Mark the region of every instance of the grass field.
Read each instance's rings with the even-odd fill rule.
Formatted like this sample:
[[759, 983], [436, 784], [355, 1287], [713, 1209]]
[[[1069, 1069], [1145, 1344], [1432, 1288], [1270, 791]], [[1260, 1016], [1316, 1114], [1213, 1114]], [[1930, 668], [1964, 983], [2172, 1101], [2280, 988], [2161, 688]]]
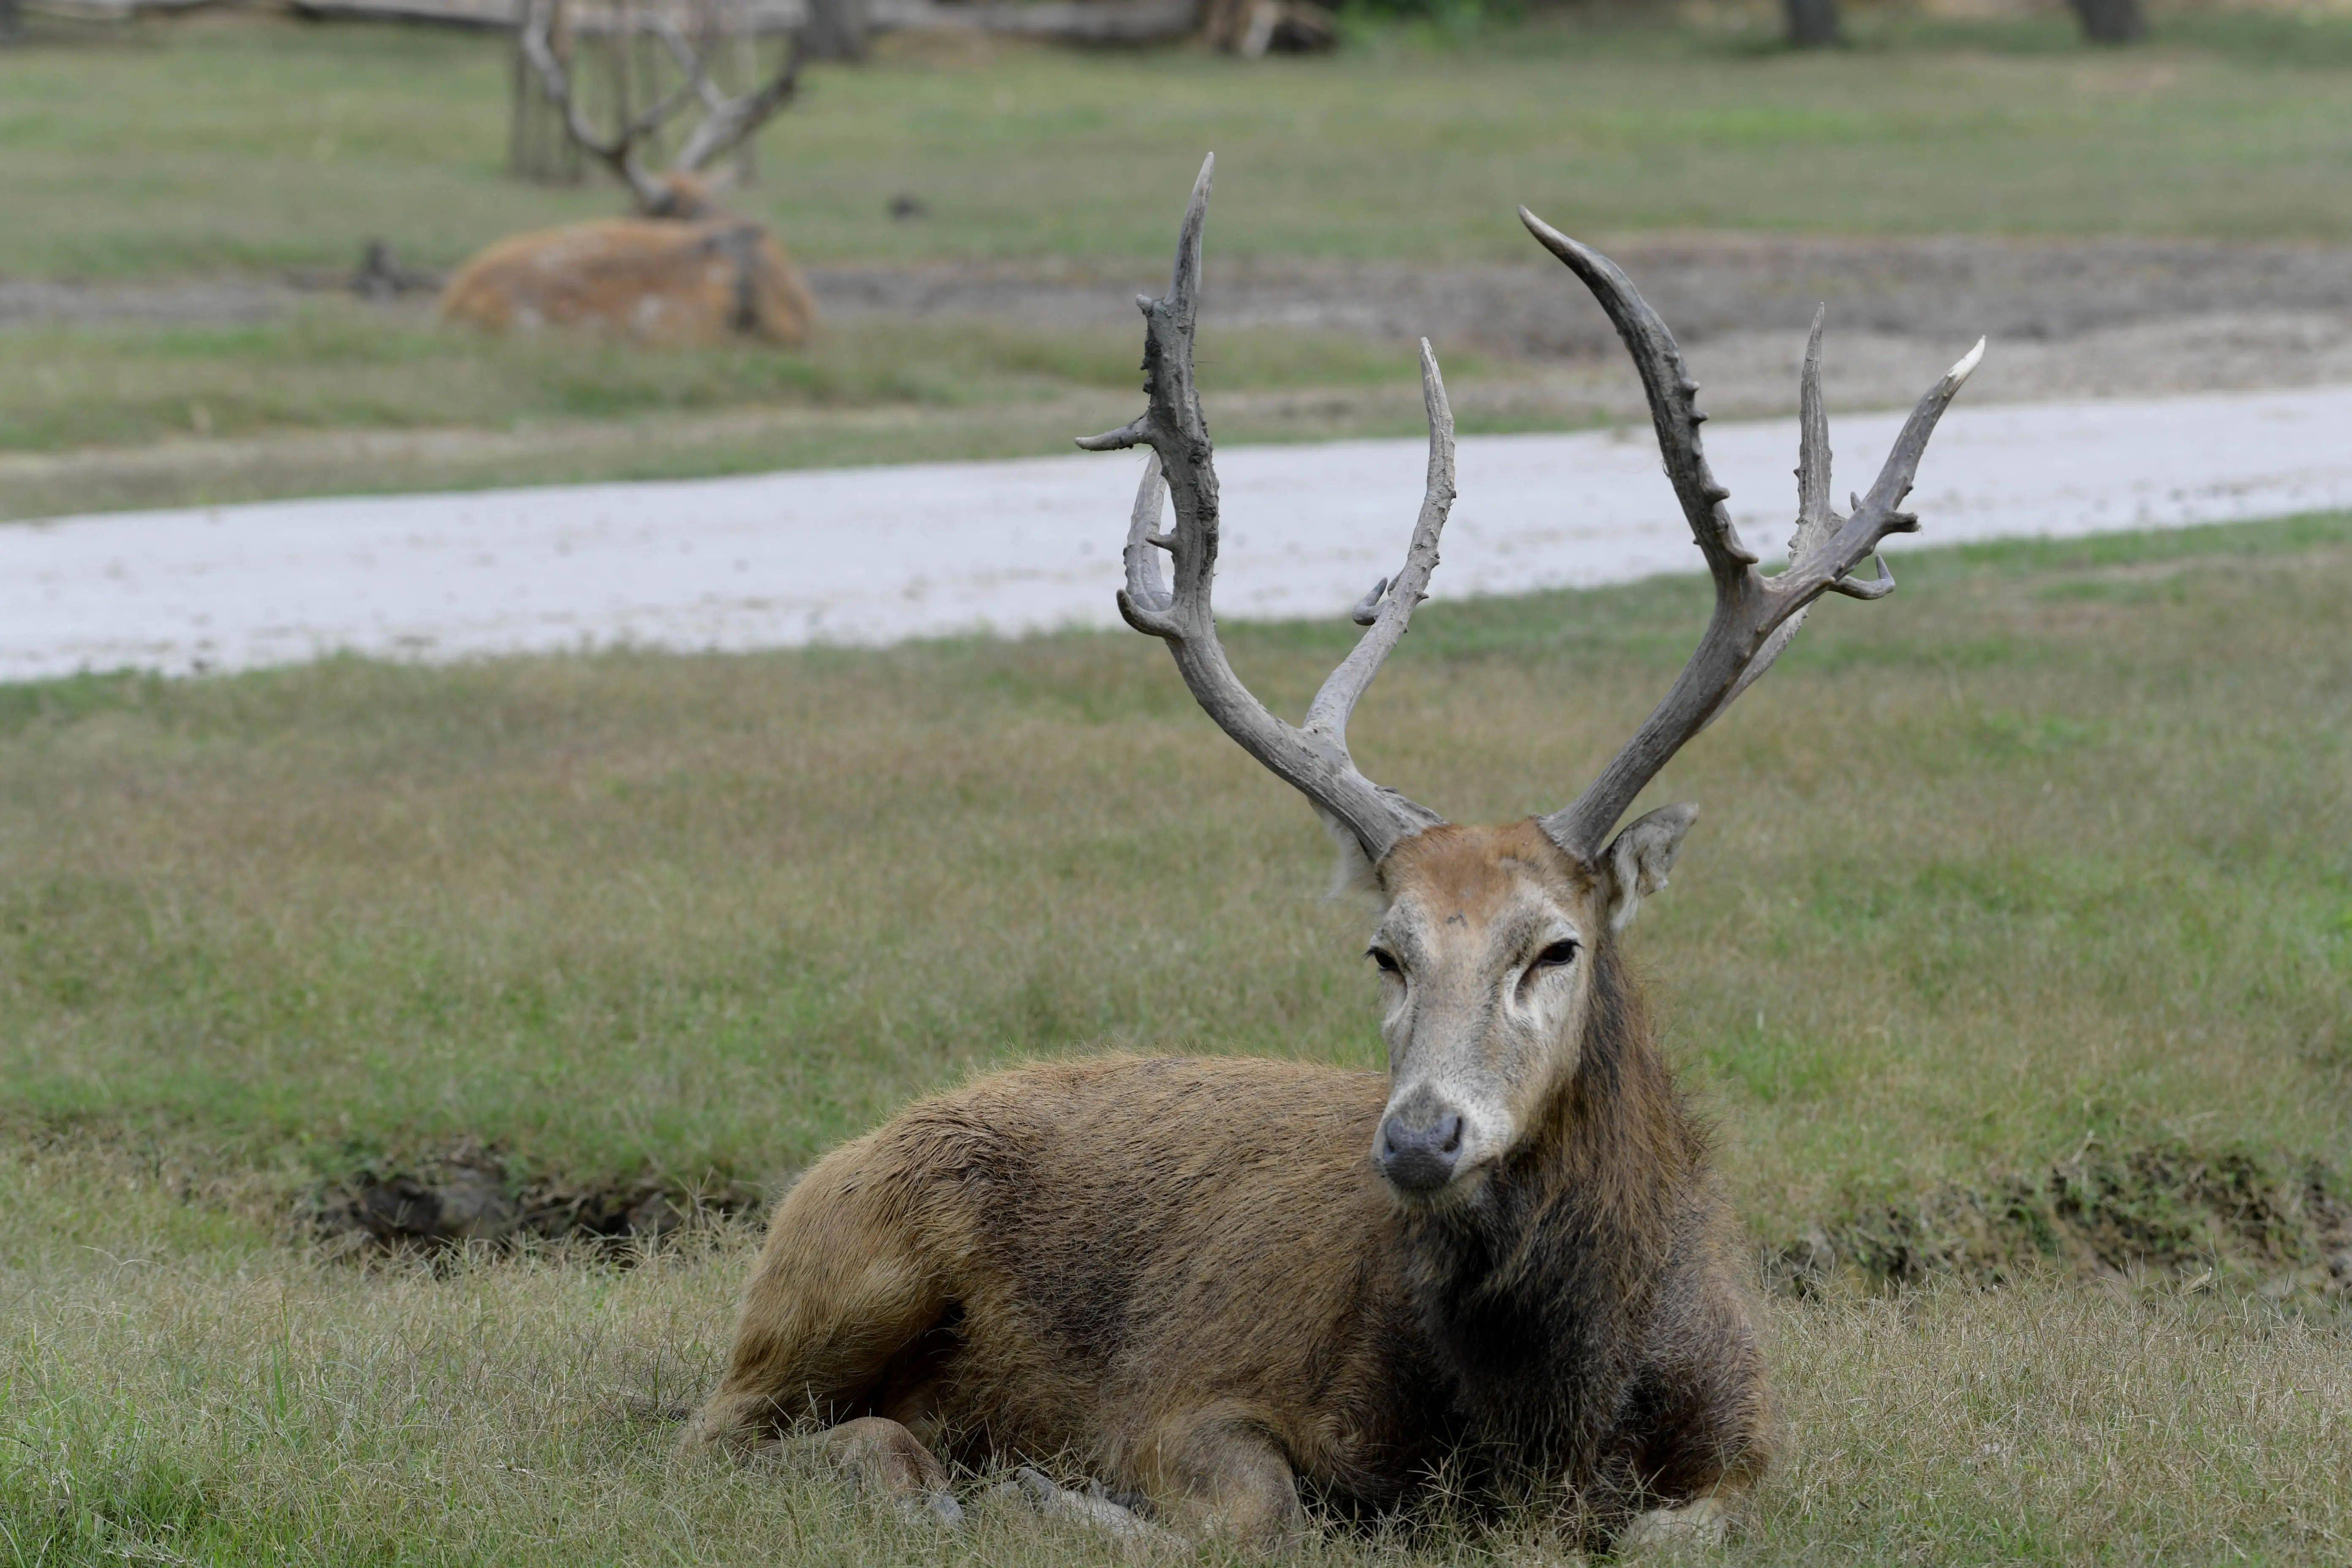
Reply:
[[[54, 451], [90, 441], [132, 447], [196, 434], [230, 439], [271, 432], [506, 428], [647, 415], [699, 416], [746, 406], [782, 413], [895, 410], [945, 416], [1011, 406], [1047, 407], [1082, 397], [1134, 398], [1138, 331], [1055, 331], [980, 321], [863, 319], [825, 332], [806, 352], [783, 353], [763, 345], [656, 353], [594, 337], [525, 337], [505, 342], [419, 322], [384, 322], [362, 305], [328, 299], [287, 321], [226, 326], [0, 331], [0, 443], [24, 452]], [[1391, 383], [1410, 349], [1358, 339], [1269, 330], [1221, 335], [1214, 354], [1219, 375], [1244, 392], [1359, 388]], [[1464, 353], [1465, 374], [1479, 374], [1480, 358]]]
[[[1864, 24], [1871, 47], [1811, 57], [1767, 51], [1757, 34], [1555, 18], [1442, 46], [1386, 33], [1335, 58], [1239, 63], [1182, 49], [1102, 53], [904, 42], [868, 68], [824, 70], [764, 141], [761, 179], [741, 199], [806, 260], [857, 263], [1055, 258], [1064, 265], [1164, 263], [1171, 212], [1207, 149], [1223, 161], [1218, 222], [1223, 256], [1524, 260], [1511, 211], [1523, 202], [1601, 237], [1632, 229], [1727, 228], [1842, 233], [2154, 234], [2235, 238], [2352, 239], [2352, 195], [2339, 175], [2352, 142], [2340, 105], [2352, 58], [2352, 18], [2189, 16], [2146, 51], [2083, 51], [2062, 17], [2005, 28]], [[298, 27], [231, 17], [0, 58], [0, 200], [29, 218], [0, 235], [0, 274], [123, 279], [352, 264], [367, 237], [389, 237], [410, 260], [445, 267], [514, 228], [614, 210], [613, 188], [538, 189], [505, 177], [506, 53], [495, 38], [379, 27]], [[928, 216], [898, 222], [885, 208], [898, 193], [920, 198]]]
[[[2351, 18], [2182, 13], [2148, 49], [2084, 52], [2062, 20], [1964, 26], [1859, 12], [1857, 48], [1803, 58], [1769, 49], [1762, 16], [1676, 29], [1577, 14], [1449, 37], [1373, 28], [1334, 58], [1241, 64], [1181, 49], [1103, 54], [897, 40], [869, 68], [823, 70], [763, 144], [761, 178], [740, 200], [809, 262], [854, 265], [1005, 263], [1148, 284], [1164, 271], [1171, 223], [1203, 149], [1223, 158], [1214, 239], [1217, 262], [1530, 260], [1512, 207], [1526, 201], [1590, 237], [1687, 228], [1856, 235], [2172, 236], [2297, 241], [2352, 239]], [[0, 326], [0, 516], [310, 491], [710, 471], [812, 462], [1024, 454], [1057, 448], [1135, 351], [1129, 335], [843, 323], [807, 352], [627, 353], [604, 345], [488, 342], [329, 296], [261, 323], [92, 321]], [[411, 263], [443, 268], [515, 229], [619, 210], [614, 187], [535, 188], [504, 175], [507, 65], [498, 40], [421, 30], [205, 16], [102, 32], [47, 25], [0, 63], [0, 277], [116, 284], [341, 272], [377, 237]], [[1299, 334], [1256, 332], [1213, 368], [1221, 393], [1318, 392], [1322, 414], [1239, 427], [1237, 435], [1390, 433], [1411, 410], [1412, 354]], [[486, 436], [456, 461], [384, 460], [360, 437], [421, 430]], [[19, 460], [91, 448], [144, 453], [139, 471]], [[1447, 361], [1465, 401], [1515, 370]], [[927, 216], [896, 221], [886, 203], [915, 195]], [[712, 426], [762, 413], [756, 438]]]
[[[1327, 854], [1307, 814], [1199, 717], [1155, 645], [1124, 633], [719, 659], [627, 656], [412, 669], [351, 662], [193, 683], [99, 677], [0, 691], [0, 1545], [23, 1561], [391, 1563], [1072, 1561], [1100, 1555], [1087, 1540], [990, 1515], [969, 1547], [912, 1537], [808, 1479], [679, 1464], [629, 1402], [690, 1391], [714, 1366], [750, 1233], [713, 1224], [637, 1268], [565, 1249], [449, 1268], [326, 1262], [289, 1216], [320, 1185], [486, 1143], [515, 1179], [767, 1184], [916, 1093], [1007, 1059], [1108, 1047], [1255, 1051], [1371, 1066], [1379, 1052], [1358, 910], [1318, 900]], [[1675, 764], [1657, 793], [1706, 806], [1685, 864], [1633, 936], [1746, 1219], [1768, 1246], [2090, 1160], [2242, 1161], [2286, 1183], [2352, 1171], [2352, 517], [2067, 544], [2014, 544], [1910, 557], [1895, 606], [1827, 605], [1770, 680]], [[2086, 1288], [2025, 1260], [2005, 1290], [1828, 1296], [1770, 1310], [1790, 1447], [1740, 1561], [2335, 1562], [2352, 1526], [2352, 1330], [2288, 1253], [2155, 1257], [2138, 1285]], [[1592, 594], [1431, 605], [1358, 726], [1371, 771], [1460, 816], [1502, 816], [1556, 804], [1627, 729], [1679, 664], [1703, 613], [1703, 585], [1678, 578]], [[1294, 710], [1343, 641], [1338, 626], [1235, 627], [1228, 638], [1245, 674]], [[1337, 1560], [1527, 1559], [1541, 1531], [1517, 1525], [1328, 1546]], [[2152, 1236], [2166, 1192], [2126, 1216]]]

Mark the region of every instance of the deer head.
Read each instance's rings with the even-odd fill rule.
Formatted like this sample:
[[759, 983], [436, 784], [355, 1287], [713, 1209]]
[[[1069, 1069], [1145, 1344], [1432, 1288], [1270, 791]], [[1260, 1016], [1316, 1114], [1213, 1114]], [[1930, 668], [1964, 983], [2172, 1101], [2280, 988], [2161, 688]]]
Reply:
[[[703, 55], [663, 4], [621, 16], [622, 26], [641, 26], [655, 34], [678, 68], [682, 77], [676, 89], [633, 114], [623, 105], [619, 130], [608, 136], [598, 131], [576, 101], [572, 77], [554, 39], [563, 0], [527, 0], [518, 42], [545, 96], [561, 113], [567, 136], [625, 183], [643, 216], [695, 219], [711, 212], [710, 185], [700, 172], [752, 135], [795, 96], [803, 55], [802, 37], [794, 32], [779, 71], [753, 90], [730, 97], [715, 85]], [[663, 174], [647, 167], [645, 153], [666, 124], [698, 102], [704, 114]]]
[[[1373, 1161], [1406, 1202], [1443, 1202], [1528, 1140], [1577, 1068], [1606, 948], [1665, 880], [1697, 808], [1668, 805], [1614, 832], [1626, 809], [1673, 755], [1769, 668], [1824, 592], [1876, 600], [1895, 587], [1876, 548], [1889, 533], [1916, 530], [1917, 518], [1900, 510], [1935, 425], [1982, 356], [1982, 340], [1922, 397], [1869, 490], [1842, 516], [1829, 503], [1830, 458], [1820, 385], [1822, 315], [1817, 312], [1801, 373], [1798, 517], [1786, 567], [1768, 578], [1738, 534], [1701, 448], [1696, 392], [1671, 332], [1612, 263], [1520, 208], [1520, 220], [1595, 296], [1631, 353], [1647, 395], [1669, 479], [1716, 585], [1716, 606], [1693, 658], [1656, 708], [1581, 794], [1557, 812], [1499, 827], [1460, 826], [1360, 773], [1347, 750], [1348, 718], [1424, 597], [1454, 491], [1453, 422], [1437, 363], [1425, 339], [1420, 344], [1430, 451], [1423, 506], [1400, 572], [1375, 584], [1352, 612], [1367, 632], [1321, 687], [1299, 727], [1276, 717], [1240, 683], [1219, 645], [1210, 600], [1221, 526], [1213, 454], [1193, 380], [1192, 348], [1213, 156], [1202, 165], [1181, 227], [1170, 291], [1137, 301], [1146, 319], [1146, 411], [1124, 428], [1078, 441], [1085, 450], [1150, 447], [1125, 549], [1121, 615], [1137, 630], [1163, 638], [1195, 700], [1239, 745], [1307, 797], [1339, 842], [1350, 873], [1381, 906], [1369, 953], [1384, 986], [1391, 1095], [1373, 1138]], [[1162, 489], [1174, 502], [1174, 527], [1162, 530]], [[1874, 577], [1849, 575], [1868, 557]]]

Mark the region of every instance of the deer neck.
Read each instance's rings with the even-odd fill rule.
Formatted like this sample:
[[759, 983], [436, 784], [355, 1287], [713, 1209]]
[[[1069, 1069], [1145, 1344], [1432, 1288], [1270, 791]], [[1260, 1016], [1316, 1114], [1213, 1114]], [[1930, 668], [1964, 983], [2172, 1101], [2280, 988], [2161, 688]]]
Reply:
[[1465, 1408], [1486, 1411], [1522, 1439], [1539, 1427], [1559, 1426], [1559, 1442], [1573, 1447], [1578, 1427], [1614, 1403], [1611, 1347], [1638, 1342], [1624, 1331], [1647, 1315], [1700, 1151], [1649, 1033], [1643, 1008], [1610, 942], [1595, 954], [1594, 992], [1574, 1075], [1555, 1091], [1534, 1136], [1489, 1173], [1479, 1190], [1460, 1204], [1413, 1217], [1407, 1226], [1408, 1280], [1433, 1353], [1463, 1393]]

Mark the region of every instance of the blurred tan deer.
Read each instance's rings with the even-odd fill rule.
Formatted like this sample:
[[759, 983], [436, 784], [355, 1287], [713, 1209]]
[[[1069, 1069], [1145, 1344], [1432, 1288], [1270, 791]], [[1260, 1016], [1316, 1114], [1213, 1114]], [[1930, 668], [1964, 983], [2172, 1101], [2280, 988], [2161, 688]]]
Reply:
[[1099, 1484], [1086, 1494], [1022, 1473], [1042, 1503], [1131, 1534], [1170, 1530], [1268, 1544], [1302, 1527], [1309, 1504], [1342, 1513], [1399, 1505], [1444, 1468], [1486, 1497], [1545, 1484], [1569, 1534], [1594, 1546], [1723, 1531], [1727, 1512], [1768, 1459], [1767, 1402], [1735, 1227], [1618, 951], [1622, 931], [1665, 881], [1696, 808], [1668, 805], [1616, 831], [1619, 817], [1669, 759], [1769, 666], [1821, 594], [1881, 598], [1893, 578], [1850, 576], [1888, 534], [1917, 526], [1900, 507], [1936, 422], [1981, 356], [1981, 342], [1924, 397], [1851, 517], [1832, 510], [1817, 318], [1802, 374], [1799, 514], [1788, 567], [1768, 578], [1734, 529], [1702, 452], [1693, 386], [1670, 332], [1612, 263], [1521, 210], [1526, 226], [1591, 290], [1623, 337], [1647, 391], [1668, 474], [1716, 584], [1716, 610], [1696, 653], [1662, 702], [1580, 795], [1553, 815], [1496, 826], [1457, 826], [1358, 771], [1346, 745], [1348, 718], [1426, 593], [1455, 485], [1451, 416], [1435, 360], [1422, 347], [1430, 438], [1426, 489], [1404, 564], [1355, 608], [1367, 631], [1295, 727], [1272, 714], [1238, 681], [1219, 644], [1210, 600], [1221, 526], [1212, 448], [1194, 385], [1192, 347], [1210, 164], [1202, 169], [1166, 297], [1146, 300], [1146, 413], [1082, 447], [1152, 449], [1129, 528], [1119, 609], [1133, 627], [1166, 641], [1192, 693], [1234, 740], [1314, 805], [1381, 908], [1368, 951], [1383, 994], [1386, 1078], [1267, 1059], [1106, 1058], [1029, 1065], [923, 1102], [819, 1162], [782, 1202], [751, 1284], [729, 1370], [688, 1439], [758, 1444], [803, 1428], [861, 1480], [960, 1518], [941, 1461], [1062, 1463]]
[[[606, 136], [583, 110], [555, 37], [562, 10], [559, 0], [527, 0], [518, 47], [572, 141], [629, 188], [636, 215], [511, 236], [470, 259], [451, 279], [439, 302], [444, 317], [498, 331], [582, 325], [598, 327], [654, 345], [711, 343], [743, 335], [787, 345], [803, 342], [816, 321], [814, 297], [776, 241], [761, 225], [722, 212], [703, 173], [754, 133], [796, 96], [803, 50], [795, 33], [776, 72], [750, 91], [730, 96], [718, 89], [701, 51], [659, 1], [633, 18], [650, 28], [675, 62], [679, 85], [634, 113], [624, 107], [618, 129]], [[648, 165], [648, 150], [667, 124], [698, 104], [703, 112], [662, 173]]]

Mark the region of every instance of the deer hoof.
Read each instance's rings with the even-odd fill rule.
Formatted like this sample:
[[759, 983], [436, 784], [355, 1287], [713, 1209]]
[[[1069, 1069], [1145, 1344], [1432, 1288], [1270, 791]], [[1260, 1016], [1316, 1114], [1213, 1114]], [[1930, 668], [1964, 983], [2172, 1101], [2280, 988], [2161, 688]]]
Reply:
[[1616, 1543], [1617, 1552], [1629, 1554], [1670, 1547], [1693, 1546], [1708, 1549], [1721, 1545], [1727, 1536], [1728, 1514], [1719, 1500], [1708, 1496], [1679, 1508], [1654, 1509], [1638, 1515], [1620, 1536]]
[[895, 1510], [910, 1523], [937, 1526], [951, 1530], [961, 1529], [964, 1522], [964, 1510], [952, 1494], [944, 1489], [935, 1489], [917, 1495], [904, 1496], [895, 1500]]
[[1150, 1521], [1095, 1489], [1083, 1492], [1062, 1487], [1038, 1470], [1024, 1465], [1013, 1472], [1012, 1478], [991, 1489], [991, 1497], [1024, 1505], [1044, 1517], [1072, 1521], [1087, 1526], [1131, 1547], [1147, 1548], [1182, 1544], [1182, 1538]]

